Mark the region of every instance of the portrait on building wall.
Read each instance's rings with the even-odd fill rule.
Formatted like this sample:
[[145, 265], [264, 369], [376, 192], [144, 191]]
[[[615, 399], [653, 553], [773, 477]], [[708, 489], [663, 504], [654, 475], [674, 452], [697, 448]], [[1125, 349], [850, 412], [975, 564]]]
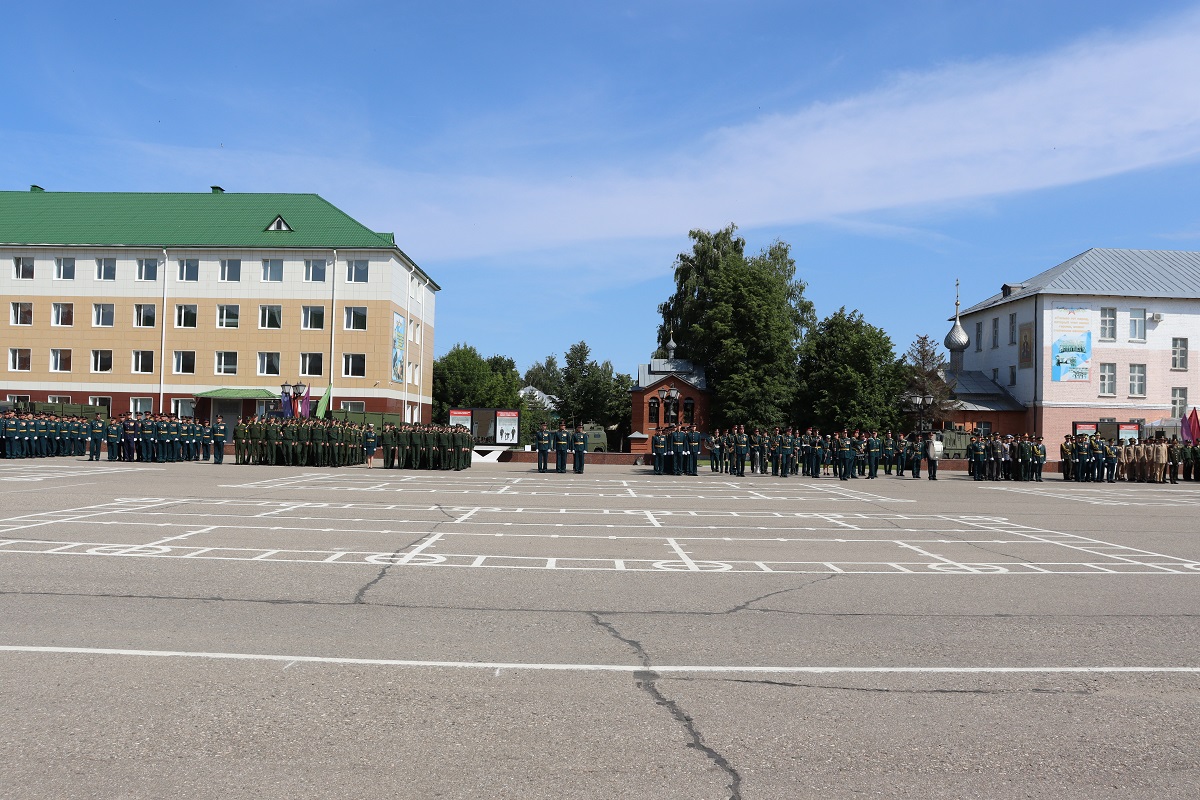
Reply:
[[405, 363], [404, 359], [406, 328], [406, 318], [402, 315], [393, 311], [392, 359], [391, 374], [391, 382], [403, 384], [405, 380]]
[[1019, 347], [1018, 358], [1018, 368], [1023, 369], [1032, 368], [1033, 364], [1034, 330], [1034, 324], [1030, 322], [1019, 325], [1018, 332], [1018, 343]]

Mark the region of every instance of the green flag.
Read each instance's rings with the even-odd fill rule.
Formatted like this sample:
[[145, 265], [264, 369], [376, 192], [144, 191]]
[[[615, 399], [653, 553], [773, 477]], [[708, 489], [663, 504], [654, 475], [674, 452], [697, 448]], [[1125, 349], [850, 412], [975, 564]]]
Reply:
[[318, 405], [314, 416], [319, 419], [323, 419], [327, 412], [329, 406], [332, 387], [332, 381], [331, 381], [321, 399]]

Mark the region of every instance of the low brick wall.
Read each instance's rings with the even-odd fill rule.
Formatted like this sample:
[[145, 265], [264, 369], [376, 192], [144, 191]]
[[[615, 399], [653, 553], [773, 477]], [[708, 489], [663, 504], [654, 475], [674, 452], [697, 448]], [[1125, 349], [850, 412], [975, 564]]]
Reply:
[[[600, 453], [588, 452], [586, 460], [588, 464], [633, 466], [639, 464], [645, 465], [649, 463], [649, 457], [643, 454], [619, 453]], [[502, 453], [498, 460], [502, 463], [508, 462], [537, 464], [537, 452], [530, 451], [510, 450]], [[939, 464], [939, 471], [967, 472], [968, 464], [967, 459], [940, 459]], [[1060, 462], [1047, 461], [1043, 469], [1043, 475], [1061, 475]], [[709, 459], [705, 456], [700, 459], [701, 468], [707, 469]], [[553, 465], [555, 455], [552, 451], [550, 458]], [[923, 462], [922, 467], [924, 472], [927, 465]]]

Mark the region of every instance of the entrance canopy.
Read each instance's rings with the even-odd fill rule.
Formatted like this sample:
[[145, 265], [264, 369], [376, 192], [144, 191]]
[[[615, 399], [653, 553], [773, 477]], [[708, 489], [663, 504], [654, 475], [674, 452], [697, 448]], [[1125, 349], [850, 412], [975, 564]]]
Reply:
[[195, 393], [194, 397], [198, 399], [202, 398], [223, 400], [278, 400], [280, 396], [278, 392], [274, 392], [270, 390], [261, 388], [246, 388], [224, 387], [216, 389]]

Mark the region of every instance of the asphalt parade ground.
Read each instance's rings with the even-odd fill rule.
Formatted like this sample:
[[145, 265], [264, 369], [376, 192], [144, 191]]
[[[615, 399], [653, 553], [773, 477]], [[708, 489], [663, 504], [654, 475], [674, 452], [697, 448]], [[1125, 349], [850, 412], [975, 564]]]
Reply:
[[938, 479], [817, 480], [746, 475], [653, 476], [647, 468], [588, 466], [584, 474], [539, 474], [527, 465], [478, 464], [464, 473], [205, 465], [129, 465], [60, 460], [0, 463], [0, 798], [861, 798], [1194, 798], [1200, 782], [1200, 738], [1193, 729], [1200, 696], [1200, 485], [978, 483], [945, 471]]

